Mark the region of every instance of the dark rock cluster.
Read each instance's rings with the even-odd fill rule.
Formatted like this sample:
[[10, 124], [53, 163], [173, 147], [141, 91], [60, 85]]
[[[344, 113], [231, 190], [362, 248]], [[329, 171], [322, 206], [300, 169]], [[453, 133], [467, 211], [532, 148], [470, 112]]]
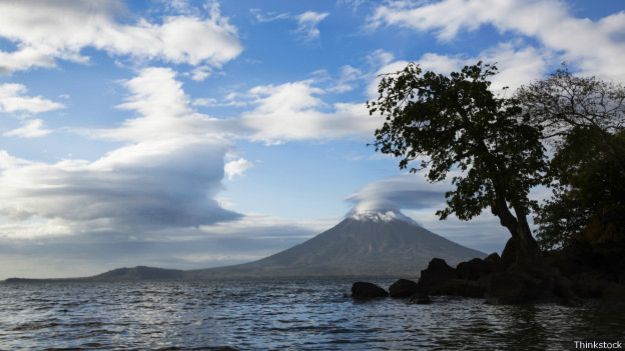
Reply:
[[375, 284], [367, 282], [355, 282], [352, 286], [351, 292], [352, 292], [352, 298], [363, 299], [380, 298], [389, 296], [388, 292], [382, 288]]
[[551, 302], [567, 304], [575, 303], [585, 298], [595, 298], [610, 302], [625, 302], [625, 281], [611, 279], [599, 273], [574, 267], [566, 267], [574, 263], [558, 258], [548, 257], [539, 260], [530, 266], [521, 266], [517, 264], [505, 264], [496, 252], [483, 259], [476, 258], [466, 262], [461, 262], [454, 268], [448, 265], [443, 259], [433, 258], [426, 269], [422, 270], [418, 282], [400, 278], [389, 287], [388, 292], [375, 284], [360, 282], [354, 283], [351, 294], [355, 298], [371, 298], [375, 297], [408, 298], [411, 303], [430, 303], [429, 296], [446, 295], [473, 298], [483, 298], [490, 304], [517, 304]]

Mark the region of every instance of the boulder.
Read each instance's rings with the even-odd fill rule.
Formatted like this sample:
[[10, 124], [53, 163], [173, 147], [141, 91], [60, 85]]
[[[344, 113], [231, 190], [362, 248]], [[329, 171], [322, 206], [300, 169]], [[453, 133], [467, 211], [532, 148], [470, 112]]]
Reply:
[[619, 277], [618, 282], [621, 284], [625, 284], [625, 272], [623, 272]]
[[503, 262], [499, 254], [495, 253], [492, 253], [485, 258], [484, 257], [484, 262], [486, 262], [489, 266], [490, 271], [491, 273], [500, 272], [504, 271], [504, 267]]
[[[566, 295], [566, 281], [559, 282], [563, 277], [558, 274], [558, 270], [541, 262], [537, 262], [534, 266], [525, 266], [514, 264], [508, 268], [507, 273], [512, 273], [524, 276], [527, 295], [525, 296], [526, 302], [538, 303], [549, 302], [562, 302], [562, 295]], [[564, 285], [559, 285], [561, 283]]]
[[406, 298], [411, 296], [418, 292], [418, 284], [413, 281], [405, 279], [400, 279], [395, 282], [389, 287], [389, 293], [390, 297], [395, 298]]
[[575, 294], [572, 281], [565, 277], [560, 276], [556, 280], [556, 285], [554, 290], [554, 294], [559, 298], [560, 298], [562, 303], [569, 304], [574, 304], [579, 302], [580, 298]]
[[421, 271], [421, 275], [418, 284], [418, 288], [419, 292], [426, 295], [449, 280], [457, 278], [457, 271], [446, 263], [445, 260], [439, 258], [435, 258], [431, 260], [426, 269]]
[[574, 292], [579, 296], [583, 298], [601, 298], [608, 285], [607, 281], [598, 275], [587, 273], [585, 273], [580, 275], [574, 280], [573, 287]]
[[387, 297], [388, 293], [382, 288], [375, 284], [367, 282], [354, 282], [351, 289], [352, 294], [352, 298], [367, 299], [372, 298], [376, 298]]
[[501, 264], [501, 258], [499, 254], [495, 252], [493, 253], [492, 253], [485, 258], [484, 257], [484, 261], [493, 264]]
[[484, 283], [476, 281], [463, 279], [451, 279], [440, 285], [434, 289], [431, 293], [433, 295], [444, 295], [464, 297], [475, 298], [484, 298], [486, 290], [486, 286]]
[[518, 304], [527, 303], [529, 300], [529, 290], [527, 277], [518, 272], [503, 272], [491, 275], [486, 290], [486, 298], [488, 303], [495, 304]]
[[475, 258], [469, 261], [459, 263], [456, 268], [459, 278], [467, 280], [477, 280], [493, 272], [490, 264], [484, 260], [477, 258]]
[[605, 302], [616, 303], [621, 304], [625, 303], [625, 285], [616, 283], [607, 283], [605, 288], [601, 296], [601, 300]]

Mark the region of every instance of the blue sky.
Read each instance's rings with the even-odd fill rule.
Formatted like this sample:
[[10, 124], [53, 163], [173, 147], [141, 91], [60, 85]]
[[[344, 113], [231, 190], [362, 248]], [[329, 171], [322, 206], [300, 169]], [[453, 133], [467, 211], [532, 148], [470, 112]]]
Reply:
[[397, 1], [340, 0], [334, 1], [152, 1], [121, 2], [24, 1], [0, 3], [0, 264], [0, 276], [62, 276], [90, 274], [120, 266], [146, 264], [169, 267], [198, 268], [247, 261], [281, 250], [335, 224], [354, 207], [358, 210], [400, 209], [431, 230], [471, 247], [489, 252], [501, 249], [508, 235], [489, 214], [468, 223], [436, 220], [433, 214], [442, 204], [446, 184], [429, 185], [418, 175], [404, 176], [393, 159], [375, 153], [368, 144], [381, 120], [367, 115], [364, 102], [375, 97], [376, 75], [401, 69], [408, 61], [417, 61], [427, 69], [445, 73], [481, 59], [498, 63], [502, 73], [495, 78], [494, 89], [517, 86], [545, 76], [564, 61], [577, 73], [622, 82], [625, 78], [625, 7], [621, 1], [491, 0]]

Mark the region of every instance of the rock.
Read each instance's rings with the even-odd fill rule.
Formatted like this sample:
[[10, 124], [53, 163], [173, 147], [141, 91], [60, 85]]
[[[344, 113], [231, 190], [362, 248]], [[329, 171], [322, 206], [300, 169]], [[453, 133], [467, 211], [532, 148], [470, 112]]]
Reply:
[[[557, 287], [557, 280], [562, 277], [559, 276], [554, 268], [544, 265], [543, 262], [537, 262], [536, 265], [528, 267], [523, 265], [515, 264], [511, 265], [505, 273], [515, 274], [523, 278], [525, 285], [525, 296], [519, 297], [525, 300], [517, 303], [526, 303], [530, 302], [534, 303], [553, 302], [560, 302], [561, 298], [556, 295]], [[513, 305], [515, 302], [511, 302]]]
[[490, 264], [484, 260], [477, 258], [475, 258], [469, 261], [459, 263], [456, 268], [459, 278], [467, 280], [477, 280], [493, 272]]
[[433, 258], [430, 262], [425, 270], [422, 270], [418, 285], [419, 292], [423, 294], [429, 294], [429, 292], [434, 290], [449, 280], [457, 278], [457, 270], [451, 267], [442, 259], [438, 258]]
[[498, 253], [494, 252], [495, 253], [492, 253], [485, 258], [484, 257], [484, 261], [493, 264], [500, 264], [501, 262], [501, 258]]
[[616, 283], [608, 283], [605, 288], [601, 296], [601, 300], [605, 302], [616, 303], [625, 303], [625, 285]]
[[351, 289], [352, 294], [352, 298], [358, 298], [367, 299], [372, 298], [387, 297], [388, 293], [382, 288], [375, 284], [367, 282], [354, 282]]
[[620, 284], [625, 284], [625, 272], [623, 272], [619, 277], [618, 281], [619, 281]]
[[573, 283], [573, 289], [575, 293], [579, 296], [583, 298], [598, 298], [602, 297], [604, 290], [606, 289], [608, 284], [605, 280], [598, 276], [592, 274], [586, 273], [579, 276]]
[[529, 298], [528, 283], [526, 278], [523, 274], [516, 272], [503, 272], [494, 274], [490, 277], [486, 291], [486, 298], [488, 303], [495, 304], [520, 304], [528, 302]]
[[581, 300], [575, 293], [573, 288], [573, 284], [571, 280], [565, 277], [558, 277], [556, 280], [556, 285], [554, 291], [555, 295], [560, 298], [562, 303], [569, 304], [573, 304], [577, 303]]
[[485, 296], [486, 288], [485, 284], [477, 281], [468, 280], [464, 279], [451, 279], [434, 289], [431, 293], [433, 295], [444, 295], [464, 297], [475, 298], [482, 298]]
[[395, 298], [404, 298], [409, 297], [417, 293], [418, 289], [418, 284], [413, 281], [405, 279], [400, 279], [395, 282], [389, 287], [389, 293], [390, 297]]
[[415, 304], [429, 304], [432, 302], [428, 295], [419, 293], [416, 293], [410, 297], [409, 302]]
[[500, 272], [504, 271], [504, 267], [503, 262], [500, 256], [496, 253], [493, 253], [484, 258], [484, 262], [485, 262], [489, 265], [490, 271], [491, 273]]

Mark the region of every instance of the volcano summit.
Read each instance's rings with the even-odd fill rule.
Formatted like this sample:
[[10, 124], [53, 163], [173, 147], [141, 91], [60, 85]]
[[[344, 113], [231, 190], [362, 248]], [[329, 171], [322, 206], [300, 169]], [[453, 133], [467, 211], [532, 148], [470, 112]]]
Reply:
[[444, 259], [451, 265], [477, 257], [483, 258], [485, 254], [453, 242], [427, 230], [397, 210], [352, 212], [340, 223], [328, 230], [298, 245], [260, 260], [248, 263], [232, 266], [191, 271], [187, 273], [197, 278], [236, 276], [275, 276], [280, 277], [295, 276], [416, 276], [435, 257]]

